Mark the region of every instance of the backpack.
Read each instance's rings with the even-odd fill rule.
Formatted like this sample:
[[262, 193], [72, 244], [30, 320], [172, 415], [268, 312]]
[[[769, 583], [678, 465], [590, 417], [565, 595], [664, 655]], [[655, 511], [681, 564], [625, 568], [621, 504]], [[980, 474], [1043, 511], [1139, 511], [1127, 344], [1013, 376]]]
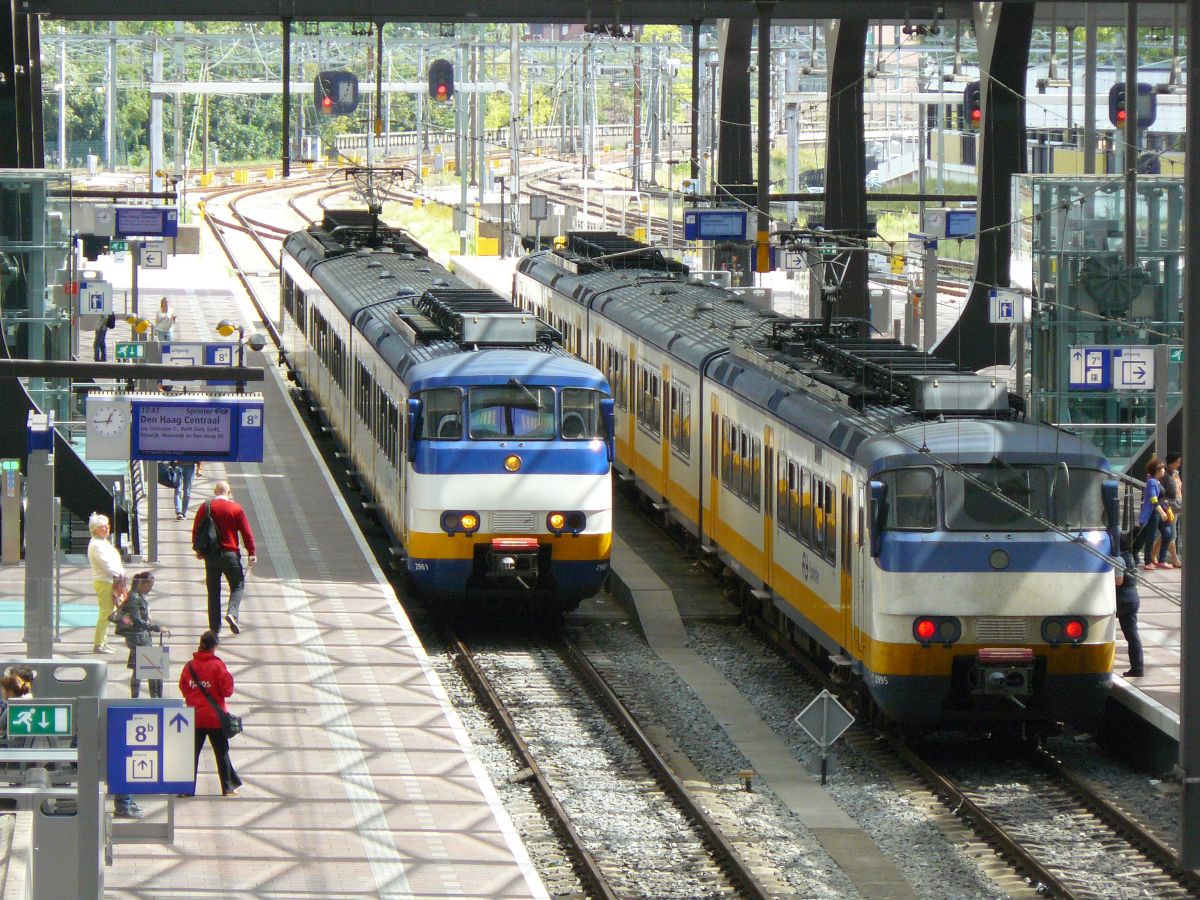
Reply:
[[202, 518], [194, 534], [192, 545], [193, 551], [207, 557], [216, 556], [220, 551], [219, 534], [215, 521], [211, 515], [211, 501], [204, 503], [202, 510]]

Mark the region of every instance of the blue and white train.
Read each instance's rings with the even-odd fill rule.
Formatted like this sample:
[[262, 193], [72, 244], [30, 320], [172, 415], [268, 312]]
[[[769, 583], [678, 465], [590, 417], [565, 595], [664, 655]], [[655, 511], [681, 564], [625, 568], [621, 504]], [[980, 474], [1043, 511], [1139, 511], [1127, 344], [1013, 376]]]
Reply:
[[630, 479], [746, 584], [745, 602], [757, 604], [793, 640], [818, 651], [892, 720], [920, 725], [957, 721], [1089, 722], [1100, 714], [1110, 685], [1114, 646], [1114, 580], [1109, 556], [1116, 536], [1116, 486], [1107, 461], [1087, 441], [1054, 427], [1028, 422], [1005, 386], [893, 341], [858, 338], [859, 323], [788, 319], [749, 307], [735, 293], [688, 281], [683, 267], [612, 233], [574, 233], [564, 249], [536, 251], [521, 261], [514, 282], [515, 301], [566, 335], [568, 348], [601, 368], [615, 391], [617, 474]]
[[564, 350], [559, 333], [497, 294], [468, 288], [435, 262], [406, 232], [372, 222], [368, 213], [331, 210], [320, 225], [289, 235], [284, 242], [281, 271], [282, 346], [289, 366], [342, 445], [396, 546], [418, 595], [447, 605], [468, 599], [526, 602], [534, 611], [569, 611], [600, 588], [608, 574], [612, 523], [613, 400], [602, 373]]

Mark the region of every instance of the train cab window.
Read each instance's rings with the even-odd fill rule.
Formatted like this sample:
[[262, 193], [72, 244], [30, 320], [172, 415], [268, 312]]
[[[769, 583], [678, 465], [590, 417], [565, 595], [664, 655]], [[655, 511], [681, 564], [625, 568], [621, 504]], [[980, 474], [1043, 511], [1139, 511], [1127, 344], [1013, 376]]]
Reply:
[[441, 388], [422, 392], [418, 395], [422, 402], [422, 413], [421, 434], [428, 439], [457, 440], [462, 439], [462, 392], [456, 388]]
[[1045, 517], [1048, 513], [1048, 496], [1047, 473], [1042, 467], [1018, 466], [999, 463], [990, 465], [964, 467], [962, 472], [951, 470], [945, 472], [944, 493], [946, 525], [949, 529], [967, 531], [1037, 531], [1045, 528], [1034, 516]]
[[468, 407], [469, 437], [479, 440], [492, 440], [514, 438], [524, 440], [549, 440], [555, 438], [557, 431], [554, 391], [550, 387], [522, 384], [511, 378], [509, 384], [474, 387], [469, 392]]
[[591, 440], [605, 437], [603, 419], [600, 413], [601, 393], [592, 389], [564, 388], [561, 393], [562, 437], [567, 440]]
[[888, 495], [886, 528], [898, 530], [930, 530], [936, 528], [937, 520], [935, 485], [935, 474], [933, 468], [910, 468], [883, 473], [880, 477], [888, 485]]
[[1107, 527], [1107, 515], [1104, 505], [1102, 486], [1104, 481], [1111, 476], [1098, 470], [1080, 469], [1067, 469], [1062, 464], [1050, 470], [1050, 491], [1055, 524], [1068, 530], [1103, 529]]

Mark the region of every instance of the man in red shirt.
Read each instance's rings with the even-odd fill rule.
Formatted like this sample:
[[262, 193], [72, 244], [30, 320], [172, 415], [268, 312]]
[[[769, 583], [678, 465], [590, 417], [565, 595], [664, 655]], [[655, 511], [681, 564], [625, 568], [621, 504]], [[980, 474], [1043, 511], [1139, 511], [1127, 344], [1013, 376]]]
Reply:
[[253, 567], [257, 561], [254, 538], [243, 508], [232, 499], [230, 483], [222, 480], [215, 483], [213, 500], [199, 506], [192, 531], [194, 541], [204, 518], [210, 514], [217, 528], [220, 552], [211, 556], [195, 555], [205, 561], [208, 602], [208, 614], [209, 630], [218, 635], [221, 628], [221, 580], [223, 576], [228, 583], [230, 592], [227, 612], [224, 618], [232, 633], [236, 635], [240, 633], [238, 621], [240, 606], [244, 590], [245, 574], [241, 561], [239, 536], [247, 551], [249, 567]]

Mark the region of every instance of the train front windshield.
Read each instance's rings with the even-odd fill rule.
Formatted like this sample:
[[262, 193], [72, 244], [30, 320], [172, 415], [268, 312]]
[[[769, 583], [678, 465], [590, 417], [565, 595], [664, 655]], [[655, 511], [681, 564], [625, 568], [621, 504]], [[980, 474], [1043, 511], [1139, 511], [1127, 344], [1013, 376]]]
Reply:
[[1088, 469], [1068, 469], [1064, 466], [1010, 465], [1000, 462], [984, 465], [967, 465], [939, 472], [930, 466], [882, 473], [881, 479], [888, 484], [889, 501], [886, 528], [901, 530], [932, 530], [938, 526], [937, 496], [941, 495], [941, 518], [947, 531], [1044, 531], [1046, 520], [1071, 531], [1107, 528], [1102, 486], [1107, 476], [1103, 471]]
[[427, 390], [419, 395], [422, 402], [422, 434], [433, 440], [462, 440], [465, 436], [472, 440], [550, 441], [560, 437], [565, 440], [592, 440], [606, 438], [601, 406], [602, 392], [581, 388], [563, 388], [556, 392], [553, 387], [523, 384], [512, 378], [507, 384], [469, 387], [465, 392], [456, 388]]

